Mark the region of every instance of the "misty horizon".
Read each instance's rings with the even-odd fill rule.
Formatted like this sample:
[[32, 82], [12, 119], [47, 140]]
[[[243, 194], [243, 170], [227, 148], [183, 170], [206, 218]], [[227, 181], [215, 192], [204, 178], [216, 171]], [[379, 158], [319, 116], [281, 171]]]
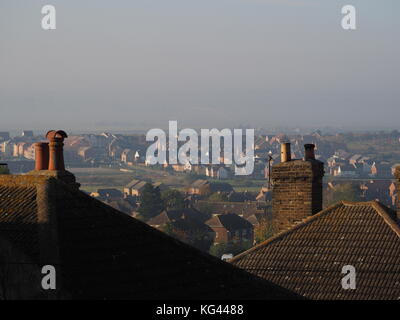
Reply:
[[340, 27], [340, 8], [348, 2], [338, 1], [330, 3], [312, 0], [293, 1], [252, 0], [154, 1], [150, 3], [144, 0], [111, 2], [101, 1], [51, 1], [57, 10], [57, 30], [43, 31], [40, 26], [42, 1], [23, 2], [6, 0], [0, 3], [0, 33], [2, 37], [0, 59], [1, 72], [0, 83], [0, 130], [32, 129], [39, 132], [54, 128], [64, 128], [69, 131], [115, 131], [146, 130], [157, 127], [166, 127], [169, 120], [177, 120], [180, 126], [196, 128], [236, 128], [242, 126], [258, 128], [318, 128], [331, 127], [346, 131], [398, 129], [400, 94], [398, 90], [400, 45], [395, 41], [400, 25], [395, 13], [400, 7], [397, 1], [351, 1], [357, 9], [357, 30], [347, 32]]

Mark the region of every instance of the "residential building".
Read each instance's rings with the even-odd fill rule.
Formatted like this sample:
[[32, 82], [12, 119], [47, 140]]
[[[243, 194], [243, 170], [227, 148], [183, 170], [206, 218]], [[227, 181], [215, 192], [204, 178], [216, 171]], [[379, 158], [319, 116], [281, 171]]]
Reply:
[[10, 133], [8, 132], [0, 132], [0, 142], [1, 140], [5, 141], [10, 140]]
[[140, 196], [143, 189], [148, 182], [140, 180], [134, 179], [124, 187], [124, 195], [127, 196], [131, 196], [138, 197]]
[[250, 222], [243, 218], [237, 215], [232, 213], [222, 214], [215, 215], [211, 218], [205, 222], [215, 233], [215, 237], [214, 242], [216, 244], [232, 242], [234, 243], [247, 241], [251, 243], [254, 241], [253, 226]]

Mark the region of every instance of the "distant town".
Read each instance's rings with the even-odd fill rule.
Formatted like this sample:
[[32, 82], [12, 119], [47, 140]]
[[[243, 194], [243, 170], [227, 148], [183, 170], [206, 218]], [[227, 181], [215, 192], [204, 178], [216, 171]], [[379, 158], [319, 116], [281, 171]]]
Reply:
[[[282, 227], [267, 219], [272, 209], [272, 187], [270, 177], [272, 166], [281, 162], [281, 143], [290, 143], [291, 159], [304, 159], [304, 144], [315, 145], [315, 158], [324, 163], [323, 206], [326, 207], [341, 200], [356, 201], [378, 200], [390, 208], [396, 208], [397, 194], [393, 176], [396, 166], [400, 164], [400, 132], [395, 130], [391, 132], [323, 134], [319, 131], [306, 134], [281, 133], [272, 135], [258, 134], [255, 140], [255, 169], [250, 176], [235, 177], [232, 166], [223, 164], [223, 152], [220, 165], [168, 164], [150, 165], [146, 159], [146, 150], [150, 143], [146, 141], [144, 134], [115, 134], [107, 133], [70, 135], [64, 142], [64, 155], [67, 169], [77, 177], [81, 190], [93, 197], [174, 237], [221, 258], [228, 258], [243, 251], [281, 231]], [[0, 132], [0, 162], [7, 164], [7, 170], [14, 174], [27, 173], [35, 168], [35, 143], [42, 141], [46, 138], [26, 129], [20, 135], [11, 136], [9, 132]]]

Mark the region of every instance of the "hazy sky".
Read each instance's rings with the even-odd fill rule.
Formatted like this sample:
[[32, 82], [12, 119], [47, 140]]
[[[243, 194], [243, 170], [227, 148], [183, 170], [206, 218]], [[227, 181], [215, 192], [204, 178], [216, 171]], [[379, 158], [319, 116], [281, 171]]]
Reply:
[[[230, 127], [246, 124], [257, 127], [280, 126], [343, 126], [400, 128], [400, 42], [400, 0], [129, 0], [102, 1], [98, 0], [50, 0], [44, 1], [0, 0], [0, 130], [53, 128], [69, 130], [116, 129], [137, 129], [166, 126], [169, 120], [177, 120], [180, 126], [199, 128]], [[341, 6], [351, 4], [357, 8], [357, 31], [346, 31], [341, 28]], [[52, 31], [41, 30], [41, 7], [46, 4], [55, 5], [57, 12], [57, 29]]]

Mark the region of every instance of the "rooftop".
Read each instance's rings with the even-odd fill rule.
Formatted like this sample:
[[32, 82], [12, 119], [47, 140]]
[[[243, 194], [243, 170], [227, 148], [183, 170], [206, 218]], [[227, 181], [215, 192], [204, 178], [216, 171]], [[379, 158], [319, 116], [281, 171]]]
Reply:
[[[395, 213], [378, 202], [341, 202], [322, 211], [308, 218], [302, 223], [272, 238], [235, 257], [231, 260], [232, 264], [265, 279], [312, 299], [400, 299], [400, 230]], [[343, 265], [352, 265], [356, 268], [357, 286], [356, 290], [344, 290], [341, 286], [341, 280], [344, 276], [341, 272]]]
[[[40, 175], [0, 175], [0, 260], [7, 271], [7, 299], [63, 298], [84, 299], [262, 299], [290, 299], [299, 297], [289, 291], [267, 281], [258, 278], [170, 237], [143, 223], [106, 205], [82, 192], [74, 185], [70, 185], [53, 175], [46, 175], [46, 170]], [[39, 269], [46, 264], [55, 265], [57, 272], [57, 290], [43, 291], [40, 286], [42, 274]]]

